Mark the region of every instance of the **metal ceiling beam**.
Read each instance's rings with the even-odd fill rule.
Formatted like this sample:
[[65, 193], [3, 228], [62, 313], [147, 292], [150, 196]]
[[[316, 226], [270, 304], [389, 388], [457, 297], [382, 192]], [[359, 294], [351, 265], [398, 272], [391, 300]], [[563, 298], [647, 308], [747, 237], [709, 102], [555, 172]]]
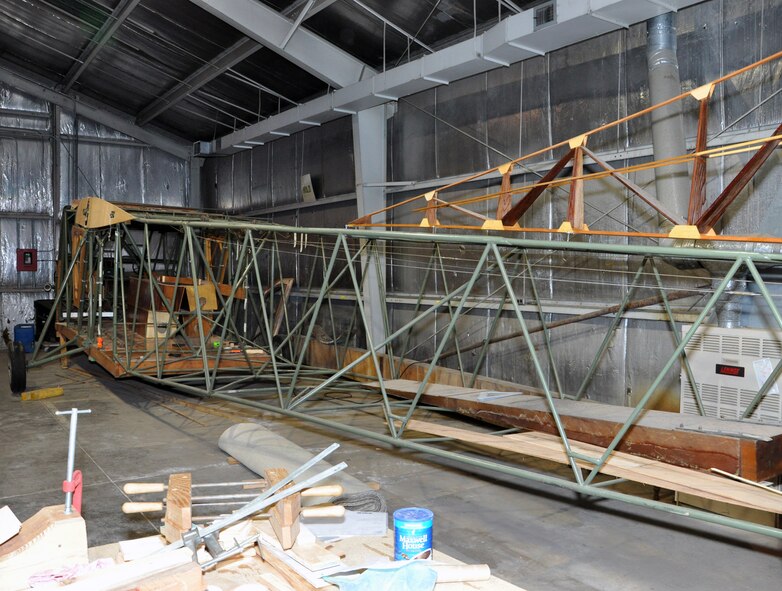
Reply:
[[[247, 37], [241, 39], [195, 72], [179, 84], [146, 106], [139, 114], [136, 121], [137, 125], [144, 125], [209, 82], [227, 71], [262, 48], [264, 46]], [[298, 26], [305, 20], [334, 3], [337, 0], [298, 0], [281, 12], [284, 16], [290, 16], [299, 11], [294, 27], [288, 32], [288, 37], [292, 36]], [[268, 89], [263, 89], [295, 105], [296, 103]], [[282, 44], [283, 49], [290, 38], [286, 38]], [[305, 11], [301, 8], [309, 6]]]
[[[314, 15], [335, 3], [338, 0], [316, 0], [307, 12], [307, 19]], [[309, 0], [297, 0], [280, 12], [287, 17], [293, 17]]]
[[306, 17], [308, 12], [316, 0], [308, 0], [307, 3], [297, 16], [294, 22], [281, 44], [281, 48], [284, 49], [287, 45], [293, 35]]
[[293, 24], [291, 20], [274, 10], [255, 0], [189, 0], [194, 4], [216, 16], [241, 32], [279, 54], [320, 79], [337, 88], [348, 86], [374, 74], [374, 70], [346, 52], [304, 28], [297, 28], [285, 47], [281, 46]]
[[79, 77], [104, 46], [139, 3], [141, 0], [121, 0], [95, 35], [74, 61], [66, 75], [63, 84], [63, 92], [68, 92]]
[[143, 126], [163, 112], [225, 72], [236, 64], [242, 61], [263, 47], [255, 41], [246, 37], [241, 39], [190, 75], [184, 80], [156, 99], [141, 110], [136, 119], [136, 124]]
[[190, 142], [171, 137], [151, 130], [137, 126], [131, 118], [112, 109], [85, 101], [83, 98], [66, 95], [16, 72], [6, 63], [0, 62], [0, 81], [19, 91], [49, 102], [55, 105], [118, 131], [179, 158], [187, 160], [191, 155], [192, 149]]
[[[596, 10], [588, 0], [556, 0], [556, 21], [543, 27], [535, 27], [534, 10], [529, 9], [508, 17], [479, 35], [342, 88], [215, 140], [213, 150], [217, 153], [233, 153], [251, 146], [250, 142], [268, 142], [304, 129], [419, 92], [533, 57], [643, 21], [668, 11], [658, 0], [602, 0], [600, 8]], [[677, 9], [696, 4], [701, 0], [667, 0]]]
[[358, 6], [382, 22], [405, 37], [410, 41], [415, 43], [430, 53], [435, 52], [432, 48], [420, 41], [416, 36], [409, 33], [376, 11], [359, 0], [351, 0]]

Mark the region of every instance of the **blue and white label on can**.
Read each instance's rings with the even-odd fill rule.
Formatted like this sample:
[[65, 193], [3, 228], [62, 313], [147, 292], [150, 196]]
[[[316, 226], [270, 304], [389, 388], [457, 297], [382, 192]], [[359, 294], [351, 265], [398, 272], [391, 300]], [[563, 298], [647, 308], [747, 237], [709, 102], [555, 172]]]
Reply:
[[433, 512], [424, 508], [412, 507], [396, 510], [393, 515], [394, 523], [394, 560], [432, 559], [432, 542]]

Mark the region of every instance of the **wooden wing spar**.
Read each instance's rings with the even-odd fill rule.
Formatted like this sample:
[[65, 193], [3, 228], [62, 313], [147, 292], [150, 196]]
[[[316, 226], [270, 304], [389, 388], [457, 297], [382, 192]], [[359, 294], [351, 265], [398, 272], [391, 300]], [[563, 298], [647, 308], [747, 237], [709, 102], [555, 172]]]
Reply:
[[[540, 233], [552, 232], [665, 239], [666, 238], [782, 243], [782, 238], [716, 235], [714, 229], [725, 213], [779, 145], [782, 135], [782, 124], [766, 137], [709, 148], [707, 144], [709, 101], [719, 85], [782, 58], [781, 51], [690, 91], [593, 129], [583, 134], [546, 147], [505, 163], [402, 201], [349, 222], [348, 227], [432, 228]], [[588, 140], [597, 133], [613, 128], [676, 102], [694, 100], [698, 103], [698, 129], [694, 151], [671, 158], [616, 168], [609, 164], [587, 147]], [[584, 183], [599, 179], [611, 179], [623, 186], [633, 198], [638, 199], [654, 210], [672, 226], [667, 232], [611, 231], [588, 227], [584, 213]], [[645, 170], [675, 166], [690, 163], [692, 170], [689, 205], [686, 219], [669, 210], [654, 196], [632, 181], [627, 175]], [[557, 189], [568, 198], [567, 215], [558, 227], [544, 228], [526, 227], [520, 224], [524, 215], [548, 189]], [[755, 152], [725, 188], [708, 203], [706, 192], [706, 164], [708, 160], [744, 152]], [[444, 197], [451, 189], [466, 188], [473, 180], [498, 178], [501, 183], [498, 191], [449, 201]], [[415, 211], [423, 214], [419, 223], [391, 223], [378, 219], [379, 215], [400, 207], [419, 204]], [[565, 151], [546, 172], [540, 173], [529, 167], [530, 160], [549, 154], [556, 154]], [[539, 176], [539, 181], [512, 188], [513, 173], [530, 172]], [[494, 217], [468, 210], [466, 206], [484, 202], [496, 202]], [[455, 212], [464, 221], [446, 224], [441, 222], [437, 215], [445, 208]], [[584, 172], [588, 162], [595, 168], [596, 172]]]

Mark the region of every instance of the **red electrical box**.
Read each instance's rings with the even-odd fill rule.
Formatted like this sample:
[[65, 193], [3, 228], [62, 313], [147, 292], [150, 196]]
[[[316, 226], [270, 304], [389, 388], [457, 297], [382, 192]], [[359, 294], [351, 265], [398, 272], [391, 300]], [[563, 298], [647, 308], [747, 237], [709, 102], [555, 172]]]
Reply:
[[38, 267], [37, 249], [17, 249], [17, 272], [26, 271], [36, 272]]

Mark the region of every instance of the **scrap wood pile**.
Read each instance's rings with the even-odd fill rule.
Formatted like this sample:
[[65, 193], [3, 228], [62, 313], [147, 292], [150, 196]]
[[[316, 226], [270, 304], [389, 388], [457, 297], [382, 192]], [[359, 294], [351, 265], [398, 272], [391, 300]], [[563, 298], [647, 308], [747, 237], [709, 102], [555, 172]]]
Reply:
[[[85, 523], [78, 511], [65, 512], [65, 506], [46, 507], [21, 525], [6, 506], [0, 512], [0, 578], [3, 590], [12, 591], [33, 588], [62, 588], [71, 591], [205, 591], [310, 591], [320, 589], [375, 589], [385, 584], [397, 590], [458, 589], [467, 581], [475, 589], [518, 589], [491, 576], [487, 565], [464, 565], [439, 552], [429, 561], [393, 562], [394, 542], [389, 533], [385, 503], [375, 491], [347, 492], [339, 480], [350, 483], [352, 477], [339, 473], [347, 466], [343, 461], [330, 467], [322, 460], [340, 446], [334, 444], [297, 466], [265, 468], [262, 479], [241, 482], [193, 483], [190, 473], [171, 474], [166, 483], [127, 483], [123, 491], [134, 499], [123, 506], [125, 514], [163, 512], [161, 534], [88, 549]], [[357, 502], [377, 511], [351, 511]]]

